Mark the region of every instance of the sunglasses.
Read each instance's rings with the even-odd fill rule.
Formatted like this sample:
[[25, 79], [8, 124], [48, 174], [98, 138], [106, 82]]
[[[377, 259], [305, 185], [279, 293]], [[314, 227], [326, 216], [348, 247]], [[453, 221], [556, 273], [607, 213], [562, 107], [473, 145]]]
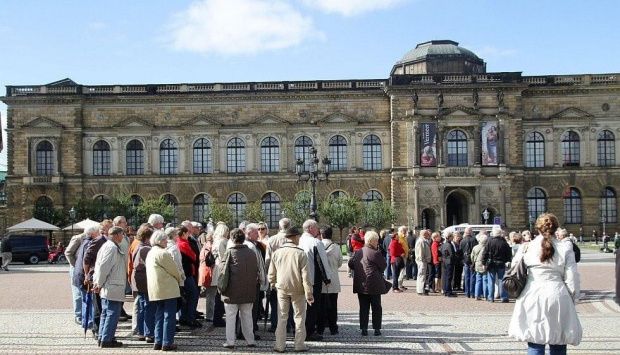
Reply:
[[267, 229], [263, 227], [259, 227], [258, 230], [265, 230]]

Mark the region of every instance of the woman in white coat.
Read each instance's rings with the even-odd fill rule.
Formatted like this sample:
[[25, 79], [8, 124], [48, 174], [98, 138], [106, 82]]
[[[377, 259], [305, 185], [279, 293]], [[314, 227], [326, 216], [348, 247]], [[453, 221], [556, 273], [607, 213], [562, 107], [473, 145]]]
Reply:
[[336, 275], [331, 277], [331, 283], [328, 285], [323, 284], [321, 302], [321, 314], [318, 319], [317, 326], [317, 333], [322, 336], [327, 324], [333, 336], [339, 333], [337, 322], [338, 314], [337, 306], [338, 298], [338, 294], [341, 290], [341, 287], [338, 275], [338, 271], [343, 263], [343, 259], [340, 246], [332, 241], [333, 229], [328, 224], [320, 229], [321, 238], [325, 248], [331, 276]]
[[[521, 247], [512, 263], [518, 262], [522, 257], [527, 267], [528, 273], [526, 286], [517, 299], [509, 328], [509, 335], [519, 340], [528, 342], [528, 355], [544, 354], [546, 345], [549, 344], [551, 355], [560, 354], [566, 354], [567, 344], [578, 345], [582, 337], [582, 328], [576, 312], [575, 301], [580, 291], [580, 279], [573, 251], [568, 243], [563, 243], [554, 237], [559, 225], [556, 215], [546, 213], [538, 217], [536, 224], [539, 234], [535, 239]], [[527, 248], [524, 254], [523, 248]]]
[[[226, 255], [227, 245], [229, 237], [229, 229], [224, 222], [218, 222], [213, 235], [213, 243], [211, 251], [215, 259], [215, 264], [212, 268], [212, 277], [211, 286], [217, 286], [217, 284], [220, 272], [220, 268], [224, 263], [224, 256]], [[218, 291], [215, 297], [213, 317], [212, 319], [214, 327], [223, 327], [226, 325], [223, 317], [225, 312], [224, 305], [221, 299], [221, 295]]]

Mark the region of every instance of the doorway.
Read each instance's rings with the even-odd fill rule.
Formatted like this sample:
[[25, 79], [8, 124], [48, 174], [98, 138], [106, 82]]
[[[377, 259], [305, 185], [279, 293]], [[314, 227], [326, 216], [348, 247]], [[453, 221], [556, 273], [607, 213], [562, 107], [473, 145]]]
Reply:
[[456, 225], [469, 222], [468, 209], [467, 197], [460, 192], [454, 191], [447, 196], [446, 203], [446, 226]]

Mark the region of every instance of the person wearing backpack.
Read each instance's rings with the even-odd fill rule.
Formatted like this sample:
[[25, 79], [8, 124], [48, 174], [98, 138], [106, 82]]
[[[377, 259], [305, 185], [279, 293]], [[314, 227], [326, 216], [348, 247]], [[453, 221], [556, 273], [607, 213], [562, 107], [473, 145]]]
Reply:
[[205, 311], [205, 320], [212, 322], [215, 305], [215, 299], [217, 292], [217, 287], [212, 284], [212, 271], [215, 264], [215, 257], [212, 252], [213, 242], [213, 232], [209, 232], [201, 234], [200, 238], [205, 241], [200, 254], [200, 263], [198, 281], [198, 285], [204, 289], [206, 302]]
[[571, 246], [573, 251], [575, 255], [575, 261], [578, 262], [580, 261], [580, 256], [581, 254], [580, 249], [577, 245], [576, 240], [575, 242], [574, 237], [568, 237], [568, 233], [566, 229], [562, 228], [558, 228], [557, 232], [556, 230], [556, 235], [557, 239], [563, 242], [572, 244]]

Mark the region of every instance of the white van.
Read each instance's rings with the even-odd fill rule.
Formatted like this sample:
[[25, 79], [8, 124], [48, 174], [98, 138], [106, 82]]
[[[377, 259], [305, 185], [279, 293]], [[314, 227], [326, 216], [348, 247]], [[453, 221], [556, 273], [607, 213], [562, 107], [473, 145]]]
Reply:
[[471, 227], [473, 232], [473, 236], [475, 236], [482, 231], [485, 231], [488, 236], [490, 237], [491, 230], [495, 227], [501, 228], [501, 226], [496, 224], [472, 224], [464, 223], [462, 224], [450, 226], [446, 228], [442, 231], [442, 236], [448, 233], [459, 232], [462, 237], [466, 228]]

